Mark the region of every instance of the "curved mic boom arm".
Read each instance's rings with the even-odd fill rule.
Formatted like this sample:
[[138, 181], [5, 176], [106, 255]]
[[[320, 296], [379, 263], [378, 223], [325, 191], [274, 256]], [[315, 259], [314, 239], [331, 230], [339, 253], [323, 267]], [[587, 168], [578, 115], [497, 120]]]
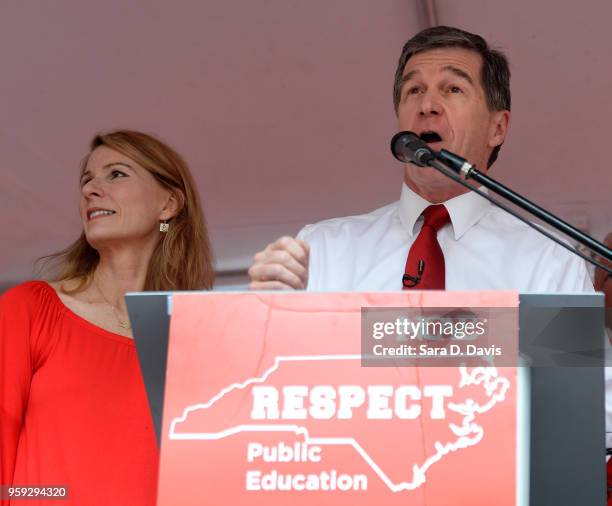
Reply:
[[608, 261], [612, 261], [612, 251], [603, 244], [522, 196], [476, 169], [476, 167], [461, 157], [451, 152], [444, 150], [437, 152], [429, 147], [419, 136], [412, 132], [405, 131], [395, 134], [391, 142], [391, 150], [395, 158], [404, 163], [413, 163], [421, 167], [430, 166], [462, 185], [477, 193], [488, 200], [570, 251], [609, 273], [612, 273], [612, 269], [600, 263], [569, 246], [539, 226], [522, 217], [502, 203], [488, 195], [465, 181], [471, 179], [512, 203], [593, 251]]

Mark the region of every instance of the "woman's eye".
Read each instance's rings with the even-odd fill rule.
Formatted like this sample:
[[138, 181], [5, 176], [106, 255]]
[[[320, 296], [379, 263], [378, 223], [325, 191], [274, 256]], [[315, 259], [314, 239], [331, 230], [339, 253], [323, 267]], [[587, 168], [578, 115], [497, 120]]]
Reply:
[[449, 92], [454, 94], [455, 93], [462, 93], [462, 89], [457, 86], [450, 86], [448, 90]]
[[407, 94], [410, 95], [417, 94], [420, 90], [420, 88], [416, 86], [415, 86], [413, 87], [412, 87], [407, 90]]
[[82, 178], [80, 182], [81, 187], [83, 187], [92, 179], [90, 178]]
[[111, 173], [111, 179], [114, 179], [118, 177], [126, 177], [126, 174], [123, 172], [119, 170], [113, 170]]

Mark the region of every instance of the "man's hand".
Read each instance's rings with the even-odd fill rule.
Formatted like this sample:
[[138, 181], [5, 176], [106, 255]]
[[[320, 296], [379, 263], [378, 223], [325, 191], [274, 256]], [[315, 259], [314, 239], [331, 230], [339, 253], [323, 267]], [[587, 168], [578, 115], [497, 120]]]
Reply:
[[251, 281], [249, 288], [253, 290], [268, 290], [305, 289], [308, 283], [309, 245], [303, 241], [291, 237], [285, 236], [276, 240], [254, 256], [254, 262], [248, 271]]

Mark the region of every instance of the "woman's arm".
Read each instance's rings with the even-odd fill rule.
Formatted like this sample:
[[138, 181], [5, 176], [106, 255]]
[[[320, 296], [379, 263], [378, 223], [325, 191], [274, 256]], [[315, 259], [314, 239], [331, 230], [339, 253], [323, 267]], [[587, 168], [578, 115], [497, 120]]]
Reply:
[[0, 297], [0, 485], [12, 485], [19, 438], [27, 406], [33, 367], [30, 343], [30, 332], [32, 317], [33, 304], [28, 303], [28, 290], [24, 290], [22, 285], [7, 292]]

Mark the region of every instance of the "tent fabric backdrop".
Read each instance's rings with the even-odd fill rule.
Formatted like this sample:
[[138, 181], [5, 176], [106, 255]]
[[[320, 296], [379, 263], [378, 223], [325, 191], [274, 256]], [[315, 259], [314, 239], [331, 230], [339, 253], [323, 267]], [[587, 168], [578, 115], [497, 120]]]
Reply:
[[[62, 2], [7, 2], [0, 18], [0, 62], [5, 70], [0, 85], [3, 112], [0, 122], [0, 214], [5, 217], [0, 242], [0, 288], [31, 278], [34, 259], [65, 247], [79, 235], [77, 171], [93, 134], [101, 129], [136, 128], [161, 136], [188, 159], [197, 181], [210, 227], [219, 273], [238, 274], [248, 267], [253, 254], [281, 234], [295, 234], [304, 224], [325, 218], [366, 212], [399, 198], [402, 167], [389, 154], [388, 143], [396, 128], [391, 96], [394, 69], [403, 43], [424, 26], [423, 2], [415, 0], [290, 1], [276, 0], [171, 3], [158, 0], [131, 3], [66, 0]], [[492, 171], [492, 176], [601, 238], [608, 232], [612, 210], [610, 165], [605, 154], [609, 135], [612, 35], [607, 22], [612, 16], [612, 3], [592, 1], [584, 3], [473, 0], [469, 2], [433, 1], [438, 22], [480, 33], [509, 55], [512, 70], [513, 108], [510, 134]]]

